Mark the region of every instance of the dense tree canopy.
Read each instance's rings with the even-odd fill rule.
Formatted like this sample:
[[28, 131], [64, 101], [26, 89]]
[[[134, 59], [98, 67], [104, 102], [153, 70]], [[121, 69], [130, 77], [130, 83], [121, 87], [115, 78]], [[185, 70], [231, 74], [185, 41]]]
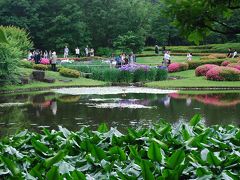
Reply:
[[167, 9], [168, 13], [171, 13], [172, 17], [176, 18], [177, 25], [185, 35], [188, 35], [189, 40], [193, 41], [198, 42], [202, 40], [204, 36], [209, 34], [209, 32], [214, 32], [226, 35], [235, 35], [240, 33], [240, 0], [193, 0], [189, 1], [185, 0], [165, 0], [167, 5]]
[[[186, 44], [187, 42], [182, 36], [182, 34], [187, 35], [189, 40], [202, 40], [203, 35], [207, 34], [212, 30], [211, 38], [208, 38], [206, 42], [213, 40], [224, 41], [223, 36], [216, 35], [216, 33], [222, 33], [233, 39], [232, 34], [236, 34], [240, 32], [239, 10], [240, 2], [236, 0], [231, 0], [227, 1], [221, 0], [194, 0], [190, 1], [186, 0], [90, 0], [54, 0], [20, 0], [16, 1], [8, 0], [0, 0], [0, 25], [12, 25], [24, 28], [29, 32], [31, 36], [36, 48], [61, 51], [66, 44], [73, 50], [77, 45], [82, 48], [88, 45], [95, 48], [105, 47], [112, 48], [115, 41], [119, 41], [119, 37], [124, 36], [129, 32], [131, 32], [142, 41], [141, 44], [146, 40], [146, 45], [153, 45], [156, 43], [160, 45], [171, 45]], [[177, 25], [181, 29], [176, 28]]]

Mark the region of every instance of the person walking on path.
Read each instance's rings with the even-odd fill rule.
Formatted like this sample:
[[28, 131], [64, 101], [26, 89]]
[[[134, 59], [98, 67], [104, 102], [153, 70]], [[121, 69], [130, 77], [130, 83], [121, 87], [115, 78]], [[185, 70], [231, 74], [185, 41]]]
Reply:
[[75, 49], [75, 54], [78, 59], [80, 56], [80, 51], [78, 47]]
[[57, 57], [55, 50], [52, 54], [51, 63], [52, 72], [53, 71], [57, 71], [56, 67]]
[[155, 45], [155, 54], [157, 54], [158, 56], [159, 52], [159, 46], [157, 45]]
[[171, 63], [170, 56], [171, 58], [170, 53], [169, 51], [166, 51], [164, 55], [163, 62], [163, 64], [166, 68], [168, 64], [169, 65]]
[[65, 46], [64, 51], [64, 58], [68, 58], [69, 50], [67, 46]]

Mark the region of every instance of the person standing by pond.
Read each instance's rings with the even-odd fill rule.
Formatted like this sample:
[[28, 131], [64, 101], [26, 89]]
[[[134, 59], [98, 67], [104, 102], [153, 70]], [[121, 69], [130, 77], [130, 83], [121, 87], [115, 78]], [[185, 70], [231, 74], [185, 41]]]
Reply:
[[52, 71], [56, 71], [57, 69], [56, 68], [57, 56], [55, 50], [52, 54], [51, 63], [51, 67]]
[[170, 51], [166, 51], [164, 55], [163, 61], [163, 65], [165, 66], [169, 66], [167, 65], [171, 64], [171, 59], [170, 61], [171, 56], [170, 55]]
[[67, 58], [69, 53], [69, 50], [67, 46], [65, 46], [64, 51], [64, 58]]
[[36, 50], [35, 55], [34, 53], [34, 58], [35, 64], [39, 64], [40, 62], [41, 56], [39, 50]]
[[85, 49], [85, 56], [88, 57], [89, 55], [89, 53], [88, 44]]
[[77, 47], [75, 50], [75, 54], [78, 59], [80, 56], [80, 49]]

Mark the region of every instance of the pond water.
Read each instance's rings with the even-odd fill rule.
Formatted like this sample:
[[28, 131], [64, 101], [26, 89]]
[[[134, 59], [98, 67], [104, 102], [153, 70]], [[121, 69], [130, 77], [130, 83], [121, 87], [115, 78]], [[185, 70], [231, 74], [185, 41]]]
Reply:
[[200, 114], [207, 125], [220, 124], [235, 124], [240, 125], [240, 92], [230, 93], [199, 94], [195, 95], [181, 94], [175, 91], [166, 91], [143, 88], [105, 87], [107, 88], [74, 88], [54, 90], [48, 92], [44, 92], [36, 94], [0, 95], [0, 136], [12, 134], [21, 129], [29, 129], [38, 131], [45, 127], [52, 129], [58, 129], [58, 124], [71, 130], [79, 130], [82, 126], [87, 125], [95, 130], [99, 124], [104, 122], [119, 129], [124, 131], [127, 127], [151, 126], [151, 124], [156, 123], [162, 118], [172, 123], [177, 123], [180, 121], [189, 121], [194, 114]]

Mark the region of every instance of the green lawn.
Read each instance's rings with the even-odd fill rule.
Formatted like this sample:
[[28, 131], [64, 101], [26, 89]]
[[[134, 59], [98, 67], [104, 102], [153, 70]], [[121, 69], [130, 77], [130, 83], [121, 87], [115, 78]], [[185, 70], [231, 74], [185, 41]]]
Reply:
[[[81, 86], [85, 87], [92, 86], [104, 86], [108, 84], [105, 82], [90, 79], [82, 78], [83, 77], [77, 78], [70, 78], [61, 76], [58, 72], [46, 71], [46, 77], [56, 78], [56, 82], [54, 83], [46, 83], [42, 82], [34, 81], [29, 84], [23, 85], [8, 85], [0, 88], [1, 91], [8, 91], [25, 89], [29, 89], [34, 88], [34, 89], [41, 88], [47, 88], [62, 87]], [[21, 69], [21, 74], [25, 76], [29, 76], [32, 72], [32, 69], [22, 68]], [[64, 82], [62, 81], [67, 81], [65, 80], [71, 80], [68, 82]]]
[[162, 88], [191, 88], [189, 87], [198, 88], [215, 88], [232, 87], [236, 87], [240, 88], [240, 82], [238, 81], [214, 81], [206, 80], [205, 77], [196, 77], [195, 74], [194, 70], [187, 70], [189, 71], [185, 71], [173, 73], [169, 74], [169, 76], [177, 76], [183, 78], [181, 79], [173, 80], [159, 81], [146, 83], [145, 86], [149, 87]]
[[[162, 64], [163, 56], [154, 56], [152, 57], [138, 57], [137, 59], [137, 63], [141, 64], [154, 65], [160, 65]], [[171, 56], [172, 63], [173, 62], [184, 62], [186, 61], [186, 57], [184, 56]], [[200, 60], [200, 56], [193, 56], [193, 61], [196, 60]]]

